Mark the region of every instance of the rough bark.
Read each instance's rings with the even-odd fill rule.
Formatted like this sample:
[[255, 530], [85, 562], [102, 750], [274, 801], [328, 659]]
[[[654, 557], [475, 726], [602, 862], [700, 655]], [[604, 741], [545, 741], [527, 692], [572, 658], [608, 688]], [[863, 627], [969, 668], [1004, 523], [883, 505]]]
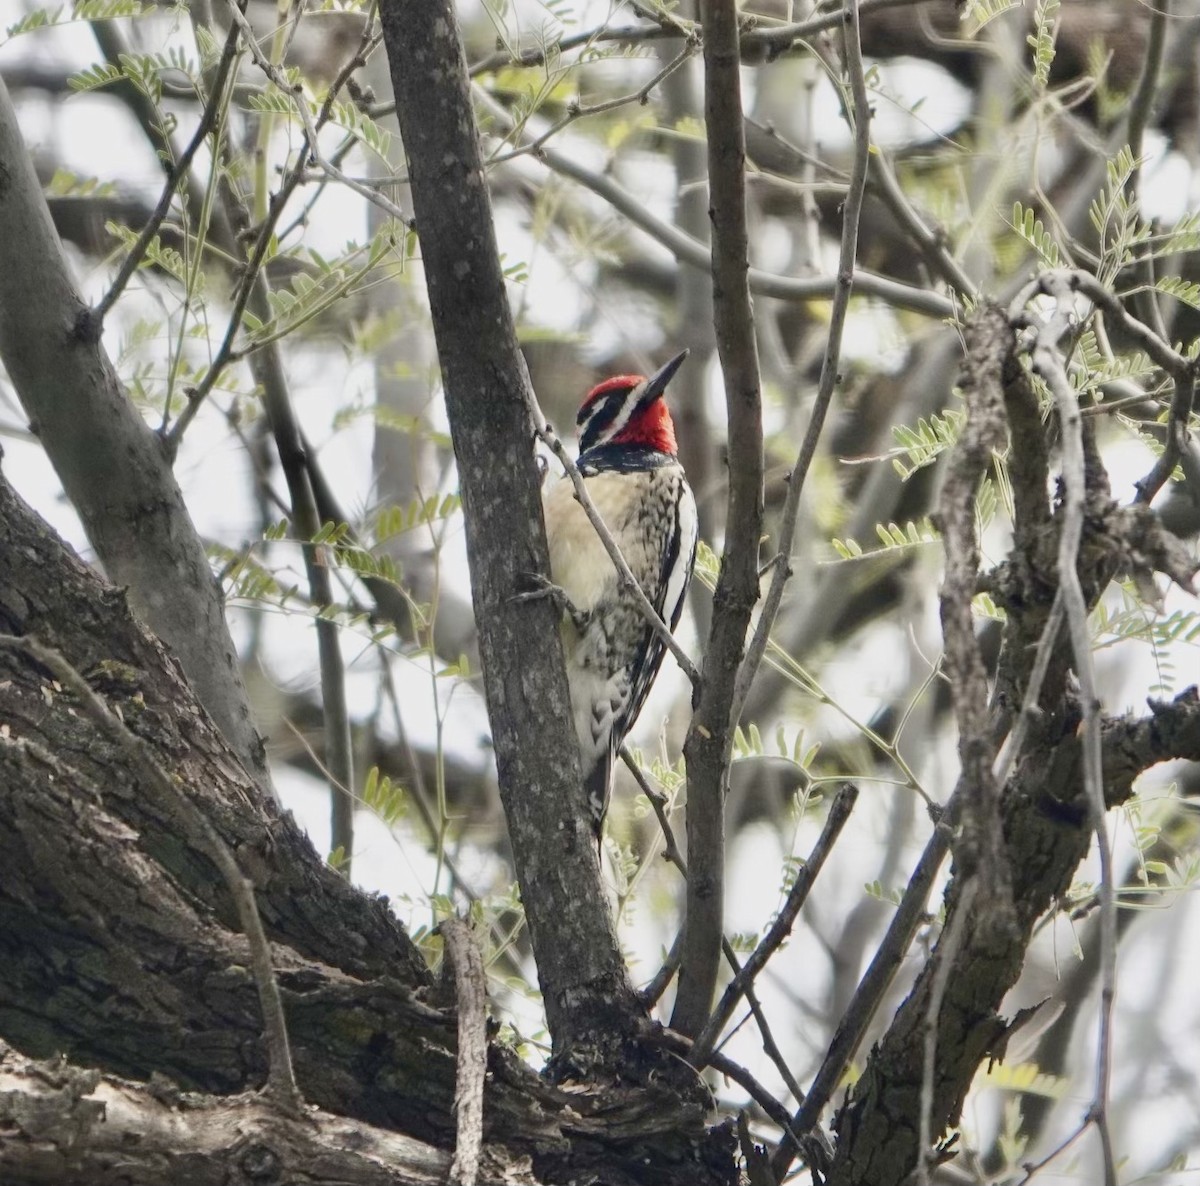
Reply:
[[[979, 852], [960, 845], [946, 899], [946, 925], [934, 951], [836, 1119], [837, 1147], [827, 1180], [830, 1186], [901, 1186], [919, 1157], [925, 1037], [939, 978], [945, 990], [935, 1014], [937, 1036], [930, 1116], [934, 1135], [955, 1124], [978, 1066], [990, 1053], [1001, 1056], [1007, 1024], [998, 1011], [1019, 976], [1035, 924], [1067, 890], [1093, 836], [1081, 774], [1080, 707], [1068, 684], [1069, 647], [1062, 639], [1043, 686], [1040, 712], [1000, 802], [1002, 841], [999, 854], [1012, 894], [976, 893], [970, 882], [979, 877]], [[1117, 571], [1164, 572], [1187, 589], [1196, 566], [1147, 507], [1118, 508], [1108, 496], [1107, 477], [1094, 454], [1088, 460], [1088, 523], [1079, 565], [1080, 580], [1091, 606]], [[1168, 704], [1151, 704], [1151, 715], [1139, 721], [1107, 720], [1104, 726], [1104, 791], [1110, 808], [1127, 800], [1136, 774], [1169, 757], [1200, 757], [1200, 699], [1194, 686]], [[1027, 489], [1018, 505], [1017, 543], [1026, 547], [999, 568], [995, 588], [998, 601], [1007, 607], [1015, 636], [1027, 641], [1030, 623], [1046, 621], [1057, 583], [1055, 529], [1041, 500]], [[970, 328], [967, 397], [995, 408], [996, 389], [1002, 389], [1015, 443], [1029, 428], [1029, 377], [1015, 362], [1013, 333], [1005, 318], [983, 305]], [[1013, 692], [993, 702], [991, 721], [972, 724], [977, 737], [1001, 726], [1023, 694], [1036, 648], [1012, 645], [1012, 637], [1001, 660], [998, 685]], [[960, 782], [944, 818], [958, 821], [980, 789]], [[1016, 462], [1022, 474], [1037, 473], [1046, 462], [1041, 446]], [[938, 971], [945, 937], [957, 930], [959, 938], [945, 958], [952, 960], [948, 976]], [[974, 543], [947, 533], [946, 547], [970, 550]], [[962, 567], [961, 556], [947, 559], [948, 574]]]
[[[18, 649], [0, 648], [0, 993], [0, 1035], [31, 1058], [65, 1058], [116, 1075], [168, 1083], [170, 1092], [239, 1093], [261, 1086], [266, 1069], [261, 1020], [245, 939], [236, 930], [234, 909], [207, 854], [192, 847], [171, 828], [172, 811], [130, 772], [124, 755], [103, 738], [48, 675]], [[300, 1087], [307, 1102], [448, 1150], [455, 1135], [456, 1018], [434, 995], [423, 960], [383, 901], [355, 890], [323, 862], [292, 820], [257, 793], [168, 655], [131, 614], [123, 593], [106, 585], [67, 551], [0, 478], [0, 634], [32, 634], [59, 651], [154, 750], [160, 763], [203, 809], [251, 879], [272, 947]], [[489, 1048], [483, 1136], [494, 1158], [528, 1158], [538, 1180], [565, 1181], [594, 1172], [615, 1183], [732, 1182], [730, 1139], [722, 1128], [705, 1131], [703, 1109], [665, 1086], [564, 1093], [546, 1084], [503, 1048]], [[282, 1141], [290, 1129], [276, 1125], [269, 1140]]]
[[[310, 1109], [302, 1118], [286, 1117], [254, 1094], [216, 1099], [52, 1062], [31, 1061], [0, 1041], [0, 1175], [7, 1186], [90, 1186], [111, 1180], [115, 1169], [123, 1186], [156, 1186], [173, 1179], [195, 1186], [222, 1186], [281, 1181], [296, 1186], [439, 1186], [446, 1182], [451, 1160], [445, 1151], [406, 1136]], [[495, 1146], [483, 1163], [479, 1186], [530, 1186], [537, 1181], [527, 1160]]]
[[556, 1057], [584, 1070], [591, 1062], [612, 1062], [644, 1016], [628, 978], [601, 884], [598, 856], [580, 777], [556, 615], [550, 603], [515, 604], [525, 574], [549, 572], [525, 368], [519, 352], [501, 269], [453, 2], [390, 0], [379, 7], [397, 101], [457, 464], [486, 694], [502, 797]]
[[71, 277], [5, 87], [0, 78], [0, 273], [0, 355], [22, 403], [110, 579], [127, 587], [136, 610], [175, 651], [199, 697], [252, 777], [264, 788], [271, 787], [264, 748], [253, 724], [235, 650], [225, 621], [221, 593], [160, 442], [129, 401], [100, 342], [88, 330], [88, 312]]
[[719, 964], [724, 913], [724, 807], [732, 742], [734, 685], [744, 653], [752, 611], [759, 598], [758, 549], [763, 523], [763, 452], [762, 407], [757, 347], [749, 285], [749, 248], [745, 192], [745, 147], [740, 84], [738, 13], [733, 0], [708, 0], [700, 5], [704, 27], [705, 109], [709, 175], [714, 323], [725, 388], [729, 433], [729, 480], [725, 540], [703, 666], [703, 678], [684, 749], [688, 774], [688, 879], [684, 945], [672, 1026], [692, 1036], [700, 1032], [710, 1013]]

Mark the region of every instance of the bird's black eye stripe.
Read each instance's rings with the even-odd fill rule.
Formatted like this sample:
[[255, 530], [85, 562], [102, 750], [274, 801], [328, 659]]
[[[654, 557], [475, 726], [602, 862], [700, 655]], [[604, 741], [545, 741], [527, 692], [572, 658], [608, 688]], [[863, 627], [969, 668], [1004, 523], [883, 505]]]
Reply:
[[628, 391], [614, 391], [604, 396], [597, 404], [585, 407], [580, 411], [577, 422], [582, 429], [580, 444], [581, 450], [585, 451], [598, 442], [605, 432], [617, 419], [628, 395]]

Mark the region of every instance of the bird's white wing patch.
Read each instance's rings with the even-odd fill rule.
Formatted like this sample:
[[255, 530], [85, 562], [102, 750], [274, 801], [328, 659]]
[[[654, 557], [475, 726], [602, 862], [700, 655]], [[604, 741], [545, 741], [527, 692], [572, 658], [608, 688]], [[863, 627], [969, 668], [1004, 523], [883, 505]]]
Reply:
[[689, 487], [683, 483], [677, 506], [677, 518], [680, 562], [675, 564], [669, 573], [661, 611], [665, 622], [673, 631], [682, 611], [683, 600], [691, 575], [698, 538], [698, 518], [694, 498]]

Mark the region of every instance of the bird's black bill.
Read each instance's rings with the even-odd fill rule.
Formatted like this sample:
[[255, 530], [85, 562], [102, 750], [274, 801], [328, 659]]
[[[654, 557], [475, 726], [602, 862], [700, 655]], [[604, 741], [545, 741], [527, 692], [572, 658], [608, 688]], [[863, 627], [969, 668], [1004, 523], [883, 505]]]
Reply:
[[663, 394], [670, 381], [688, 355], [689, 351], [685, 349], [666, 363], [646, 381], [642, 394], [638, 402], [643, 407], [648, 405]]

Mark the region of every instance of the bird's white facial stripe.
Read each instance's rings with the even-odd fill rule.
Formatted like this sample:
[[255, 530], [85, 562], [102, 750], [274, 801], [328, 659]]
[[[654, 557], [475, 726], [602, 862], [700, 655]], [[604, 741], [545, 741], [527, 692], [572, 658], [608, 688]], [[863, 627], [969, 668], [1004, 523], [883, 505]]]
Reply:
[[646, 380], [631, 390], [611, 392], [598, 401], [594, 409], [579, 428], [579, 435], [582, 440], [592, 430], [594, 421], [599, 417], [603, 417], [614, 405], [614, 401], [618, 401], [616, 414], [613, 419], [598, 430], [597, 438], [589, 443], [589, 447], [594, 447], [608, 443], [620, 433], [628, 424], [639, 404], [640, 397], [646, 385]]
[[645, 386], [645, 381], [631, 391], [627, 392], [617, 416], [609, 426], [604, 435], [604, 441], [612, 440], [626, 427], [634, 412], [638, 408], [640, 395]]

